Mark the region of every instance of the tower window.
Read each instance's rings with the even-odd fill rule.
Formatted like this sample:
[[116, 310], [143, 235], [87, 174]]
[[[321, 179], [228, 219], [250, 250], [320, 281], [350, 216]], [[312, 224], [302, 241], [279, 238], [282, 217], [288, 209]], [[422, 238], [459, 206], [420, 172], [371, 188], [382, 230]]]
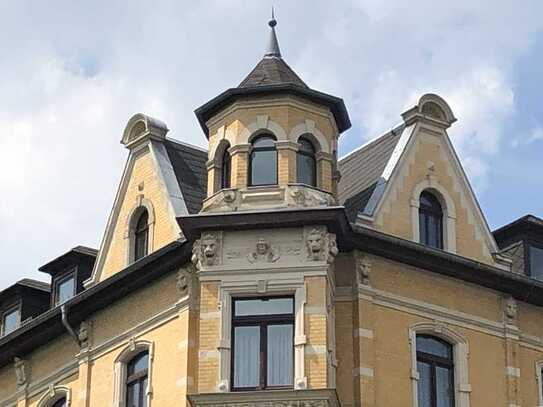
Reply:
[[256, 137], [252, 143], [252, 150], [250, 156], [250, 167], [249, 171], [250, 175], [249, 185], [254, 186], [269, 185], [273, 185], [277, 184], [277, 153], [275, 143], [275, 138], [271, 135], [264, 135]]
[[316, 186], [316, 165], [315, 150], [313, 144], [309, 140], [302, 136], [298, 141], [299, 147], [297, 154], [297, 182], [313, 186]]
[[436, 337], [425, 335], [418, 335], [416, 338], [417, 362], [417, 370], [419, 375], [418, 384], [418, 407], [454, 407], [454, 367], [452, 346], [446, 342]]
[[148, 213], [145, 209], [140, 215], [136, 224], [134, 231], [134, 261], [138, 260], [147, 255], [148, 253], [148, 239], [149, 235], [148, 218]]
[[227, 146], [224, 151], [222, 158], [221, 177], [221, 189], [230, 188], [231, 186], [231, 156], [229, 152], [228, 151], [228, 146]]
[[145, 407], [147, 404], [147, 397], [146, 397], [148, 382], [148, 365], [149, 359], [147, 351], [144, 351], [135, 356], [127, 365], [126, 378], [126, 406], [135, 407]]
[[441, 249], [443, 248], [443, 213], [441, 205], [435, 196], [429, 192], [425, 191], [420, 195], [419, 210], [419, 229], [420, 243], [433, 247]]
[[293, 384], [293, 354], [294, 350], [293, 343], [294, 328], [293, 297], [276, 298], [261, 298], [239, 299], [234, 300], [233, 317], [232, 390], [255, 390], [279, 388], [291, 388]]

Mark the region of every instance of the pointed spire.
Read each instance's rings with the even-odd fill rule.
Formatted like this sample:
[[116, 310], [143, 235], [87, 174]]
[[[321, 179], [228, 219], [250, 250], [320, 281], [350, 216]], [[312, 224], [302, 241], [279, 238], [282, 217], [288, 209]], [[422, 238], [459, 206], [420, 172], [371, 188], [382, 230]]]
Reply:
[[272, 5], [272, 15], [271, 19], [268, 24], [271, 28], [266, 54], [265, 52], [265, 57], [274, 57], [281, 58], [281, 54], [276, 34], [275, 29], [276, 24], [277, 26], [277, 21], [275, 20], [274, 13], [274, 9]]

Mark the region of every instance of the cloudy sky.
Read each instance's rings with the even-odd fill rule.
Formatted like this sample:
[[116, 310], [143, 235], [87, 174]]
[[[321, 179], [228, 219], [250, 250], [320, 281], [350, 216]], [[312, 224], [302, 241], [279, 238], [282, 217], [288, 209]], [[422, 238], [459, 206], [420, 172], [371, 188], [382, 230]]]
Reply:
[[[2, 23], [0, 30], [0, 184], [0, 290], [23, 277], [46, 278], [36, 268], [78, 244], [98, 247], [128, 152], [118, 143], [127, 120], [138, 111], [164, 120], [171, 130], [169, 136], [205, 147], [205, 140], [192, 111], [228, 87], [236, 86], [260, 59], [264, 51], [271, 0], [136, 1], [51, 1], [0, 0]], [[543, 96], [543, 2], [539, 0], [465, 0], [445, 1], [365, 0], [303, 1], [275, 0], [278, 35], [284, 58], [311, 87], [345, 98], [354, 126], [340, 138], [342, 155], [400, 122], [400, 113], [413, 105], [421, 94], [434, 91], [449, 101], [458, 120], [449, 133], [471, 180], [490, 225], [495, 228], [529, 212], [543, 217]]]

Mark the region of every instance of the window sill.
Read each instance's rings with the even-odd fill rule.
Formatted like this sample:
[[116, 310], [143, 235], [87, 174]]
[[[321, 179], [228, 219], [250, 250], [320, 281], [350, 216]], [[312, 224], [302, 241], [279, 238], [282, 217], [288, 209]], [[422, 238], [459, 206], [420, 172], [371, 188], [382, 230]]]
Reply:
[[268, 407], [271, 405], [301, 405], [319, 407], [340, 407], [340, 405], [335, 389], [316, 389], [312, 390], [268, 390], [237, 392], [221, 393], [209, 393], [186, 395], [191, 407], [231, 407], [242, 405], [249, 405], [253, 407]]

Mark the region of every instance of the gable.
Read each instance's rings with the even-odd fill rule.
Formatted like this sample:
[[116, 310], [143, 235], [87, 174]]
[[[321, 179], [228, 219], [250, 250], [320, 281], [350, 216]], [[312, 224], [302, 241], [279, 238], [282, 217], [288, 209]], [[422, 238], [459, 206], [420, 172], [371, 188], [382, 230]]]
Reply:
[[496, 245], [469, 183], [445, 130], [430, 126], [426, 126], [419, 122], [415, 126], [399, 158], [390, 172], [390, 177], [383, 190], [382, 195], [372, 215], [374, 227], [384, 232], [407, 239], [418, 241], [418, 199], [423, 190], [428, 189], [441, 199], [445, 210], [444, 221], [444, 239], [450, 239], [450, 243], [446, 249], [457, 254], [489, 264], [495, 264], [493, 254], [498, 251]]
[[117, 193], [91, 279], [86, 284], [90, 284], [101, 281], [123, 269], [131, 263], [131, 246], [130, 231], [131, 223], [139, 210], [144, 207], [149, 215], [148, 253], [154, 252], [175, 240], [184, 238], [176, 220], [177, 217], [198, 212], [206, 193], [206, 176], [205, 163], [207, 159], [207, 151], [168, 139], [163, 140], [151, 140], [130, 152]]

